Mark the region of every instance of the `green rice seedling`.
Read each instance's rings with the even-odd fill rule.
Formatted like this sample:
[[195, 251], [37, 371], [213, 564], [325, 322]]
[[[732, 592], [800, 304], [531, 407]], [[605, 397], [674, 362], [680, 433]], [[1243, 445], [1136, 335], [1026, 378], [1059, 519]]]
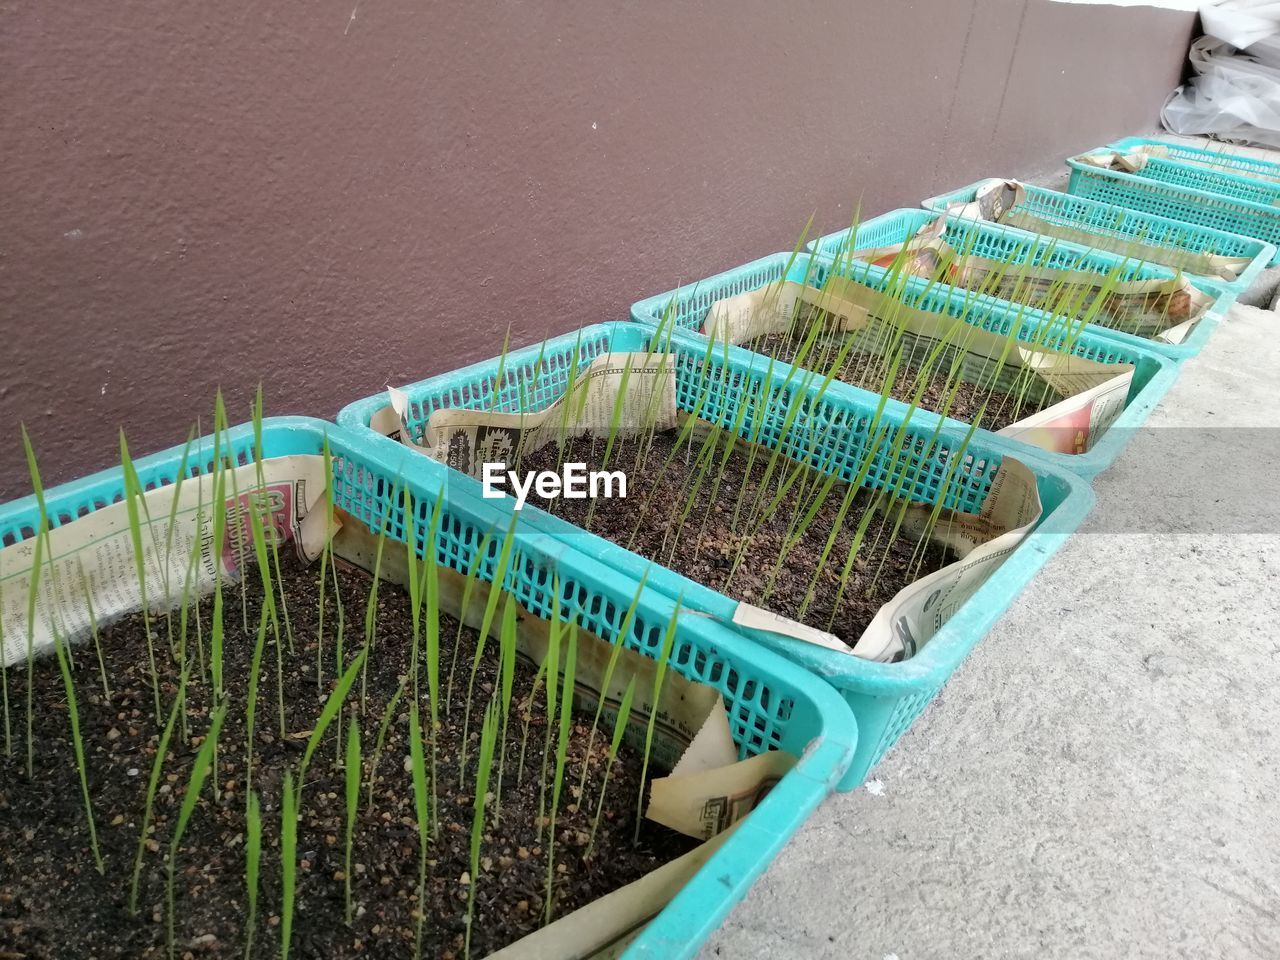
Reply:
[[[172, 589], [170, 578], [170, 562], [177, 523], [176, 522], [180, 493], [186, 476], [190, 450], [195, 438], [195, 432], [193, 428], [188, 434], [174, 478], [172, 493], [164, 538], [163, 559], [159, 568], [161, 573], [166, 604], [166, 627], [171, 655], [175, 652], [171, 609]], [[148, 531], [153, 537], [155, 531]]]
[[360, 731], [357, 718], [353, 716], [349, 720], [344, 774], [346, 814], [345, 825], [344, 889], [345, 919], [349, 926], [353, 917], [352, 880], [352, 866], [354, 831], [358, 811], [362, 761]]
[[223, 702], [225, 695], [224, 662], [224, 641], [223, 596], [221, 580], [219, 577], [215, 582], [213, 604], [211, 616], [210, 645], [210, 667], [215, 705]]
[[281, 799], [281, 821], [280, 844], [281, 870], [281, 905], [280, 924], [281, 960], [287, 960], [291, 945], [297, 876], [297, 829], [298, 811], [291, 772], [285, 772]]
[[246, 760], [245, 781], [247, 794], [252, 784], [256, 711], [261, 664], [268, 628], [267, 614], [263, 610], [260, 614], [251, 661], [251, 669], [246, 696]]
[[529, 695], [525, 698], [522, 710], [522, 723], [521, 746], [517, 774], [517, 787], [522, 786], [529, 732], [532, 716], [532, 707], [537, 698], [540, 688], [546, 677], [547, 665], [545, 659], [538, 667]]
[[[939, 492], [932, 507], [925, 526], [925, 535], [919, 539], [909, 564], [909, 579], [914, 580], [920, 575], [924, 557], [924, 547], [931, 533], [935, 529], [948, 498], [948, 493], [953, 489], [956, 473], [962, 461], [961, 457], [953, 457], [948, 464], [947, 470], [939, 485]], [[967, 446], [975, 427], [971, 427], [965, 439], [965, 446]]]
[[[2, 699], [5, 752], [6, 758], [11, 758], [13, 753], [11, 719], [9, 696], [8, 671], [4, 654], [5, 644], [3, 618], [0, 618], [0, 695]], [[0, 609], [3, 609], [3, 582], [0, 580]]]
[[[917, 471], [907, 469], [900, 474], [904, 481], [895, 486], [894, 499], [899, 505], [888, 535], [888, 542], [884, 550], [880, 552], [880, 560], [869, 589], [873, 590], [882, 572], [889, 550], [898, 537], [909, 505], [909, 499], [905, 494], [905, 490], [916, 477]], [[954, 475], [954, 471], [973, 436], [986, 404], [985, 400], [979, 409], [979, 415], [970, 426], [958, 450], [958, 454], [951, 457], [946, 477], [947, 485]], [[935, 509], [930, 515], [935, 523], [945, 499], [947, 486], [940, 486], [941, 495], [935, 499]], [[936, 435], [930, 439], [929, 447], [931, 450], [936, 442]], [[931, 524], [922, 541], [927, 539]], [[886, 511], [885, 526], [889, 518]]]
[[408, 674], [402, 676], [394, 694], [384, 710], [375, 741], [375, 745], [369, 770], [368, 793], [367, 802], [371, 804], [373, 800], [373, 793], [376, 782], [383, 746], [397, 707], [408, 685]]
[[[739, 401], [733, 422], [730, 427], [714, 474], [712, 488], [707, 500], [707, 507], [695, 541], [701, 541], [707, 520], [711, 516], [715, 504], [719, 503], [722, 480], [728, 468], [729, 460], [738, 446], [738, 440], [741, 436], [748, 412], [751, 408], [751, 404]], [[728, 341], [724, 342], [725, 355], [724, 368], [728, 370]]]
[[39, 510], [39, 519], [33, 546], [33, 555], [27, 601], [26, 698], [26, 771], [29, 779], [34, 776], [34, 636], [36, 620], [36, 610], [43, 567], [43, 557], [47, 539], [48, 517], [34, 452], [24, 425], [22, 425], [22, 438], [29, 471]]
[[[649, 449], [652, 444], [661, 410], [662, 393], [653, 390], [641, 416], [636, 438], [635, 454], [631, 461], [642, 470], [647, 458]], [[672, 331], [669, 327], [664, 330], [660, 328], [650, 341], [650, 351], [659, 354], [658, 368], [663, 376], [675, 365], [675, 357], [671, 347]]]
[[[779, 396], [791, 395], [778, 436], [789, 437], [802, 411], [819, 402], [832, 381], [830, 376], [825, 378], [811, 400], [804, 389], [790, 389], [794, 380], [800, 376], [803, 385], [808, 385], [804, 378], [814, 375], [802, 373], [798, 367], [792, 367], [785, 376], [779, 390]], [[789, 462], [781, 444], [775, 444], [771, 448], [759, 486], [761, 490], [768, 489], [771, 479], [778, 468]], [[768, 518], [785, 496], [785, 479], [774, 498], [758, 515], [758, 523]]]
[[481, 846], [483, 834], [490, 773], [499, 720], [496, 703], [491, 701], [484, 713], [479, 749], [473, 805], [473, 816], [469, 844], [470, 862], [467, 914], [465, 919], [464, 956], [470, 958], [471, 934], [473, 926], [476, 890], [479, 880]]
[[[252, 409], [252, 422], [254, 441], [254, 459], [259, 493], [265, 492], [266, 487], [263, 463], [263, 424], [264, 414], [262, 385], [260, 381], [257, 389]], [[281, 574], [278, 537], [273, 534], [270, 543], [275, 580], [279, 587], [279, 608], [291, 654], [295, 646], [285, 589], [285, 582]]]
[[448, 680], [446, 685], [445, 704], [446, 713], [451, 713], [452, 694], [464, 626], [465, 613], [468, 609], [477, 579], [480, 565], [488, 554], [493, 535], [492, 531], [487, 531], [481, 539], [478, 546], [469, 563], [463, 587], [461, 606], [462, 614], [459, 618], [458, 628]]
[[265, 503], [264, 488], [260, 486], [250, 494], [247, 512], [251, 539], [262, 589], [262, 609], [264, 618], [271, 626], [276, 656], [276, 678], [278, 734], [283, 741], [287, 735], [287, 728], [284, 699], [283, 647], [279, 625], [280, 619], [275, 600], [275, 591], [267, 550], [264, 523], [259, 507], [259, 503]]
[[600, 687], [601, 695], [598, 700], [587, 742], [586, 751], [577, 791], [578, 796], [585, 796], [586, 777], [596, 734], [604, 707], [606, 695], [610, 689], [616, 666], [634, 624], [640, 600], [644, 592], [651, 567], [646, 569], [625, 613], [620, 627], [611, 645], [610, 653]]
[[636, 685], [636, 678], [634, 674], [630, 679], [622, 697], [615, 721], [613, 734], [607, 758], [599, 796], [588, 843], [583, 858], [590, 861], [601, 819], [611, 771], [615, 762], [629, 719], [633, 703]]
[[475, 680], [482, 657], [486, 641], [494, 619], [510, 565], [515, 536], [516, 525], [519, 514], [513, 510], [510, 522], [501, 546], [477, 637], [477, 642], [467, 689], [467, 699], [464, 708], [464, 717], [460, 763], [460, 773], [465, 768], [471, 703], [473, 699]]
[[410, 715], [411, 730], [409, 734], [411, 770], [419, 848], [419, 865], [417, 899], [417, 913], [415, 931], [415, 957], [420, 957], [422, 950], [422, 935], [425, 918], [425, 893], [431, 816], [426, 764], [422, 739], [422, 728], [417, 699], [411, 702]]
[[154, 714], [157, 725], [161, 722], [160, 684], [151, 632], [147, 584], [146, 557], [143, 546], [141, 514], [144, 495], [130, 456], [124, 431], [120, 430], [119, 442], [129, 529], [140, 596], [140, 606], [147, 645], [149, 671], [152, 685]]
[[134, 917], [137, 913], [137, 904], [143, 857], [150, 828], [155, 799], [164, 762], [167, 756], [170, 741], [180, 712], [185, 709], [186, 687], [185, 673], [180, 680], [178, 692], [173, 702], [168, 719], [161, 733], [148, 781], [144, 802], [144, 811], [134, 861], [128, 901], [128, 912]]
[[425, 585], [424, 579], [419, 578], [416, 530], [416, 515], [411, 493], [406, 485], [402, 490], [402, 505], [404, 517], [406, 544], [406, 580], [410, 599], [411, 619], [411, 646], [409, 672], [414, 702], [419, 699], [419, 657], [423, 600]]
[[[337, 620], [334, 641], [334, 651], [335, 675], [340, 674], [344, 663], [345, 631], [345, 605], [342, 600], [340, 591], [336, 565], [331, 562], [329, 567]], [[327, 546], [332, 551], [332, 544]]]
[[[603, 469], [607, 469], [610, 462], [621, 424], [621, 420], [626, 403], [626, 397], [632, 371], [632, 363], [628, 361], [624, 363], [618, 388], [611, 413], [604, 453], [601, 461]], [[592, 527], [592, 521], [597, 500], [591, 499], [584, 525], [589, 531]]]
[[[237, 458], [229, 434], [229, 424], [222, 392], [218, 390], [215, 396], [214, 420], [215, 512], [214, 518], [215, 534], [222, 532], [225, 536], [227, 521], [226, 509], [227, 481], [230, 480], [232, 502], [238, 505], [240, 501], [238, 483], [236, 476]], [[233, 558], [239, 573], [242, 625], [245, 634], [249, 634], [247, 578], [243, 574], [248, 561], [248, 546], [243, 530], [242, 511], [237, 510], [235, 525], [231, 532]], [[220, 547], [224, 541], [217, 537], [213, 542]], [[264, 597], [264, 604], [269, 603], [269, 598]], [[220, 567], [216, 576], [221, 576]]]
[[[199, 678], [203, 681], [206, 676], [206, 667], [204, 654], [202, 628], [200, 622], [200, 592], [195, 586], [195, 578], [202, 562], [202, 543], [199, 537], [193, 538], [187, 556], [180, 602], [180, 629], [178, 661], [180, 667], [185, 666], [188, 653], [188, 640], [190, 632], [191, 612], [194, 607], [198, 671]], [[197, 486], [197, 518], [203, 517], [203, 486]]]
[[[224, 639], [224, 627], [223, 596], [221, 578], [215, 576], [214, 597], [211, 614], [210, 647], [210, 671], [212, 682], [212, 702], [214, 709], [226, 702], [223, 671]], [[219, 781], [215, 776], [214, 786], [215, 798], [219, 796]], [[218, 758], [215, 744], [214, 762], [216, 767]]]
[[213, 746], [217, 741], [226, 712], [225, 705], [216, 711], [205, 739], [198, 752], [180, 809], [170, 844], [167, 868], [166, 896], [167, 910], [167, 937], [168, 953], [171, 959], [175, 956], [175, 939], [174, 934], [175, 918], [174, 895], [176, 862], [182, 837], [188, 825], [207, 775], [212, 767]]
[[495, 406], [500, 400], [501, 392], [505, 384], [506, 375], [505, 371], [510, 344], [511, 328], [510, 322], [505, 333], [501, 352], [499, 358], [498, 368], [493, 381], [493, 391], [489, 398], [488, 411], [492, 412]]
[[564, 462], [565, 444], [572, 415], [577, 405], [574, 400], [582, 355], [581, 350], [582, 333], [580, 329], [577, 334], [567, 370], [564, 401], [561, 405], [557, 436], [558, 438], [556, 471], [561, 472]]
[[[818, 561], [815, 565], [798, 608], [797, 619], [803, 622], [807, 611], [814, 598], [819, 579], [826, 567], [840, 532], [844, 528], [846, 519], [874, 461], [873, 456], [868, 455], [863, 458], [859, 466], [857, 475], [847, 485], [836, 514], [823, 545]], [[868, 449], [878, 449], [887, 435], [888, 429], [880, 420], [887, 397], [882, 396], [867, 432], [873, 437]], [[855, 535], [855, 543], [860, 542], [860, 538], [865, 532], [865, 527], [861, 527]], [[849, 561], [846, 569], [851, 570], [853, 561]], [[856, 547], [850, 551], [850, 556], [856, 555]]]
[[501, 745], [498, 758], [498, 774], [495, 792], [495, 805], [494, 809], [495, 823], [501, 818], [501, 800], [505, 761], [508, 725], [515, 670], [517, 639], [515, 602], [511, 595], [506, 594], [500, 629], [500, 692], [501, 730], [498, 741]]
[[[208, 679], [208, 668], [206, 663], [202, 616], [201, 611], [204, 600], [203, 589], [193, 589], [190, 594], [195, 613], [194, 619], [197, 649], [199, 661], [199, 676], [202, 683]], [[200, 570], [203, 560], [201, 543], [197, 542], [193, 544], [188, 570], [194, 572]], [[204, 486], [201, 482], [197, 487], [197, 515], [198, 521], [206, 516], [204, 497]]]
[[69, 723], [88, 827], [91, 847], [96, 867], [100, 875], [105, 874], [105, 867], [98, 843], [92, 803], [89, 790], [86, 762], [79, 721], [79, 716], [74, 679], [72, 675], [69, 650], [65, 648], [60, 632], [54, 624], [53, 629], [53, 642], [67, 700]]
[[431, 808], [433, 819], [433, 835], [439, 836], [439, 806], [436, 792], [438, 781], [438, 761], [440, 722], [440, 611], [439, 563], [437, 543], [442, 517], [444, 494], [442, 489], [436, 498], [426, 539], [425, 562], [424, 567], [426, 606], [426, 647], [428, 690], [432, 731], [431, 744]]
[[650, 703], [650, 710], [646, 730], [637, 806], [633, 843], [638, 844], [643, 812], [647, 775], [656, 723], [659, 711], [660, 697], [675, 637], [677, 624], [681, 608], [681, 600], [678, 599], [670, 620], [664, 633], [659, 653]]
[[[323, 437], [322, 453], [326, 483], [324, 506], [326, 517], [326, 540], [320, 556], [316, 642], [316, 680], [317, 692], [322, 688], [324, 671], [323, 665], [325, 605], [325, 598], [329, 565], [333, 562], [332, 538], [329, 533], [334, 527], [335, 517], [333, 460], [327, 432]], [[337, 668], [341, 671], [341, 660]]]
[[[747, 437], [748, 446], [746, 462], [738, 491], [734, 497], [734, 508], [729, 525], [730, 531], [739, 532], [742, 507], [751, 503], [746, 491], [752, 479], [755, 464], [763, 439], [763, 434], [771, 402], [775, 392], [774, 381], [775, 363], [771, 357], [759, 386], [750, 396], [752, 408], [750, 416], [751, 427]], [[732, 578], [732, 570], [725, 584], [726, 590]]]
[[[382, 562], [388, 529], [391, 522], [392, 506], [398, 497], [399, 481], [391, 493], [379, 529], [370, 589], [366, 606], [364, 624], [364, 649], [371, 652], [376, 641], [377, 609]], [[361, 674], [360, 710], [362, 715], [365, 713], [367, 701], [367, 672], [368, 658], [366, 656]]]
[[[726, 432], [720, 424], [718, 418], [705, 433], [692, 465], [687, 471], [683, 486], [685, 496], [673, 498], [670, 515], [674, 523], [669, 518], [663, 540], [664, 547], [670, 541], [673, 556], [676, 544], [682, 536], [685, 521], [698, 503], [702, 486], [714, 462], [717, 448], [723, 439], [726, 449], [733, 449], [736, 436]], [[708, 376], [702, 379], [703, 394], [728, 393], [729, 368], [727, 364], [718, 364], [715, 385]], [[709, 510], [711, 502], [705, 502], [703, 506]], [[679, 508], [683, 501], [683, 509]]]
[[[189, 628], [190, 601], [192, 590], [192, 573], [199, 561], [200, 543], [198, 539], [193, 539], [192, 548], [188, 558], [189, 563], [184, 575], [184, 582], [181, 600], [179, 639], [178, 646], [179, 650], [177, 662], [184, 673], [188, 670], [187, 643]], [[185, 710], [180, 716], [182, 728], [182, 740], [190, 740]], [[213, 787], [215, 800], [219, 791], [218, 778], [215, 777]], [[203, 665], [201, 664], [200, 673], [203, 677]]]
[[357, 657], [339, 679], [326, 701], [314, 725], [297, 772], [297, 788], [299, 792], [297, 807], [302, 808], [301, 795], [305, 785], [305, 776], [311, 762], [327, 729], [340, 712], [355, 681], [357, 675], [361, 673], [368, 653], [366, 648]]
[[[659, 486], [660, 482], [675, 461], [681, 447], [692, 440], [695, 427], [712, 393], [704, 388], [699, 394], [691, 410], [678, 431], [671, 449], [660, 468], [648, 494], [642, 504], [636, 522], [626, 545], [629, 549], [633, 546], [651, 506], [653, 497]], [[702, 382], [705, 382], [706, 373], [710, 368], [712, 354], [715, 344], [709, 339], [702, 363]]]
[[[567, 648], [560, 697], [560, 710], [547, 844], [548, 852], [544, 910], [544, 924], [551, 921], [553, 909], [554, 859], [556, 836], [556, 822], [565, 770], [569, 736], [571, 731], [577, 654], [577, 622], [570, 622]], [[549, 715], [548, 724], [552, 721]]]
[[[84, 571], [83, 564], [77, 559], [77, 564], [82, 591], [90, 623], [91, 633], [97, 660], [104, 697], [108, 702], [112, 699], [101, 644], [100, 633], [92, 598], [92, 589], [88, 575]], [[2, 631], [0, 633], [0, 650], [3, 645]], [[7, 723], [7, 708], [6, 710], [6, 725]]]
[[246, 863], [245, 877], [246, 881], [247, 901], [245, 932], [245, 960], [252, 958], [256, 929], [257, 904], [260, 885], [260, 870], [262, 847], [262, 823], [259, 796], [254, 792], [250, 791], [246, 811], [246, 832], [245, 841]]
[[546, 680], [545, 685], [546, 723], [541, 763], [539, 771], [539, 794], [538, 798], [537, 835], [540, 841], [544, 821], [548, 763], [551, 753], [551, 740], [556, 711], [560, 680], [560, 652], [562, 628], [558, 598], [562, 596], [558, 574], [553, 574], [553, 589], [557, 602], [552, 604], [547, 651], [544, 659]]
[[[226, 486], [226, 470], [223, 463], [223, 433], [218, 430], [218, 422], [215, 410], [215, 430], [213, 438], [212, 487], [210, 508], [211, 550], [214, 556], [214, 611], [210, 642], [210, 667], [215, 695], [220, 700], [223, 694], [223, 642], [222, 599], [223, 565], [219, 556], [223, 550], [227, 529]], [[216, 630], [216, 643], [213, 634]]]

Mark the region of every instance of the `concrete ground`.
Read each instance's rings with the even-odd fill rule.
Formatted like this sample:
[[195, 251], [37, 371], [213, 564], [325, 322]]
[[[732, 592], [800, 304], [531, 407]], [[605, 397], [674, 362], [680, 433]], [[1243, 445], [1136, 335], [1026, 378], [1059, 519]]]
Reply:
[[[830, 799], [796, 836], [704, 950], [704, 957], [923, 960], [927, 958], [1153, 958], [1280, 958], [1280, 441], [1280, 316], [1243, 305], [1233, 310], [1113, 467], [1094, 483], [1099, 503], [1081, 530], [1057, 553], [862, 788]], [[1248, 300], [1269, 305], [1278, 272], [1269, 270]]]

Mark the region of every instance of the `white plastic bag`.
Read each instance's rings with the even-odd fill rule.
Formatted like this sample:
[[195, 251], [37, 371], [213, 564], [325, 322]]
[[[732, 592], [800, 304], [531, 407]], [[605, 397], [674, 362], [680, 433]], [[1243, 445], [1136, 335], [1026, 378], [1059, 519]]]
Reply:
[[1275, 37], [1259, 42], [1260, 53], [1273, 63], [1268, 63], [1250, 53], [1240, 52], [1223, 40], [1207, 36], [1192, 43], [1190, 58], [1197, 76], [1174, 92], [1160, 113], [1163, 126], [1172, 132], [1185, 135], [1212, 135], [1221, 139], [1259, 143], [1280, 148], [1280, 39]]
[[1260, 41], [1275, 35], [1280, 29], [1280, 0], [1218, 0], [1218, 2], [1203, 4], [1199, 9], [1206, 36], [1217, 38], [1238, 49], [1248, 48]]

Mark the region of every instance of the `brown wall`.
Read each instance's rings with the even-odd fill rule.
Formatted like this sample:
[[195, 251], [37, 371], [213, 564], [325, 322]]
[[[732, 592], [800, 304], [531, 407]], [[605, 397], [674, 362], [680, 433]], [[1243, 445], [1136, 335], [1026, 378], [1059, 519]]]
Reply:
[[517, 345], [598, 320], [624, 318], [632, 300], [791, 245], [812, 210], [825, 230], [847, 222], [854, 199], [874, 215], [985, 175], [1029, 175], [1071, 152], [1150, 125], [1179, 76], [1195, 15], [1155, 10], [1008, 0], [738, 0], [732, 3], [371, 0], [0, 2], [0, 344], [0, 501], [28, 490], [17, 437], [19, 420], [32, 429], [48, 483], [110, 464], [121, 424], [138, 452], [178, 442], [221, 384], [242, 419], [254, 384], [265, 382], [268, 412], [332, 415], [348, 400], [497, 353], [507, 324]]

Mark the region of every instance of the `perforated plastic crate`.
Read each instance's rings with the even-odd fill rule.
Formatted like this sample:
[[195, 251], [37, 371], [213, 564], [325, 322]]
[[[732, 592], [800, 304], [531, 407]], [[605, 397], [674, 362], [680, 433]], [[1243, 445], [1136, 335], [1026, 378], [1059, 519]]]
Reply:
[[[996, 259], [1052, 269], [1085, 271], [1104, 277], [1114, 275], [1120, 280], [1171, 279], [1176, 271], [1085, 246], [986, 221], [947, 217], [946, 240], [951, 246], [973, 257]], [[1189, 336], [1180, 344], [1169, 344], [1096, 324], [1089, 325], [1094, 331], [1180, 361], [1197, 354], [1235, 297], [1219, 281], [1187, 276], [1190, 282], [1214, 301]], [[936, 221], [938, 214], [922, 209], [901, 209], [859, 224], [854, 242], [854, 250], [865, 250], [905, 242], [923, 227]], [[891, 278], [890, 270], [854, 260], [841, 265], [841, 270], [882, 288]], [[818, 239], [817, 256], [838, 258], [848, 249], [850, 231], [846, 229]], [[917, 289], [927, 289], [928, 278], [913, 278]]]
[[[967, 426], [918, 410], [909, 419], [906, 405], [889, 400], [881, 419], [891, 430], [907, 421], [906, 440], [894, 456], [890, 439], [879, 446], [864, 484], [874, 488], [901, 474], [907, 463], [921, 466], [908, 494], [920, 502], [936, 502], [941, 494], [945, 504], [972, 512], [979, 510], [1004, 457], [1015, 456], [1034, 470], [1044, 511], [1040, 525], [913, 658], [894, 664], [872, 662], [768, 632], [734, 627], [781, 652], [832, 683], [851, 705], [859, 730], [857, 753], [841, 788], [855, 788], [918, 715], [1022, 588], [1084, 517], [1094, 498], [1082, 479], [1026, 456], [1023, 449], [990, 434], [976, 436], [964, 447]], [[408, 432], [418, 436], [433, 411], [452, 407], [519, 413], [521, 395], [536, 396], [541, 407], [564, 391], [576, 345], [582, 369], [594, 358], [612, 352], [670, 349], [675, 355], [677, 406], [689, 412], [699, 405], [708, 379], [717, 385], [699, 415], [732, 430], [741, 404], [750, 411], [738, 426], [741, 437], [754, 436], [758, 397], [767, 381], [775, 401], [767, 406], [760, 441], [820, 470], [854, 481], [871, 437], [868, 429], [880, 399], [854, 387], [834, 382], [825, 391], [813, 375], [739, 348], [717, 348], [710, 357], [703, 342], [632, 323], [596, 325], [402, 388], [409, 398]], [[528, 504], [521, 515], [531, 527], [555, 534], [606, 567], [647, 583], [724, 623], [731, 623], [739, 602]], [[388, 401], [384, 392], [349, 405], [338, 415], [340, 424], [365, 429]], [[787, 434], [781, 430], [790, 399], [798, 392], [805, 398]], [[942, 480], [957, 457], [950, 487], [940, 492]], [[500, 364], [505, 382], [494, 390]], [[395, 445], [395, 441], [379, 436], [378, 443]]]
[[1161, 139], [1140, 137], [1126, 137], [1108, 144], [1108, 148], [1122, 151], [1147, 147], [1162, 148], [1168, 160], [1204, 166], [1208, 165], [1220, 170], [1258, 179], [1267, 179], [1280, 182], [1280, 163], [1244, 154], [1238, 147], [1226, 143], [1215, 146], [1199, 146], [1169, 142]]
[[[1150, 159], [1139, 174], [1110, 170], [1084, 163], [1073, 157], [1066, 161], [1071, 171], [1067, 192], [1089, 199], [1260, 239], [1273, 245], [1280, 244], [1280, 186], [1231, 173], [1154, 158]], [[1271, 264], [1280, 263], [1280, 252], [1271, 258]]]
[[[1220, 277], [1210, 278], [1225, 288], [1234, 299], [1244, 292], [1275, 255], [1275, 247], [1262, 240], [1084, 198], [1024, 183], [1025, 199], [1015, 209], [1054, 225], [1088, 232], [1098, 239], [1091, 246], [1110, 252], [1124, 252], [1127, 244], [1137, 241], [1148, 247], [1167, 248], [1167, 258], [1152, 255], [1151, 261], [1166, 266], [1179, 263], [1178, 256], [1187, 252], [1249, 259], [1249, 263], [1231, 280]], [[940, 213], [952, 204], [966, 204], [975, 200], [978, 190], [989, 181], [983, 180], [951, 192], [926, 199], [922, 204], [925, 209]]]
[[[829, 686], [771, 651], [762, 648], [704, 616], [682, 608], [670, 661], [672, 669], [721, 691], [742, 757], [781, 747], [801, 758], [632, 945], [626, 957], [691, 957], [814, 808], [833, 789], [851, 761], [857, 729], [847, 707]], [[417, 513], [415, 550], [425, 556], [432, 507], [443, 490], [445, 498], [436, 551], [440, 563], [465, 573], [486, 534], [494, 535], [478, 571], [491, 582], [510, 519], [510, 503], [482, 500], [475, 484], [407, 449], [363, 431], [356, 433], [310, 418], [290, 417], [263, 421], [263, 457], [321, 453], [326, 433], [332, 450], [335, 503], [377, 532], [386, 524], [388, 536], [404, 543], [405, 529], [400, 483], [408, 487]], [[563, 617], [611, 642], [616, 641], [639, 581], [576, 550], [566, 541], [523, 527], [517, 533], [505, 586], [528, 608], [545, 618], [557, 602]], [[59, 526], [124, 498], [123, 476], [117, 467], [45, 491], [51, 523]], [[673, 598], [648, 587], [641, 593], [633, 625], [623, 641], [631, 648], [654, 656], [677, 609]], [[34, 496], [0, 506], [0, 537], [6, 545], [33, 536], [39, 516]], [[146, 489], [172, 484], [184, 451], [176, 447], [136, 461], [139, 478]], [[252, 426], [244, 424], [229, 431], [231, 454], [241, 465], [254, 459]], [[209, 436], [198, 442], [188, 462], [190, 477], [212, 471], [213, 441]], [[560, 596], [554, 594], [553, 574], [560, 577]]]
[[[1037, 458], [1090, 479], [1110, 466], [1177, 377], [1177, 364], [1149, 348], [1149, 344], [1141, 339], [1086, 325], [1074, 341], [1073, 354], [1098, 362], [1134, 364], [1135, 370], [1124, 410], [1087, 452], [1079, 454], [1053, 453], [1015, 439], [1005, 441], [1025, 455]], [[665, 321], [687, 332], [700, 329], [709, 307], [719, 299], [748, 292], [780, 279], [823, 285], [833, 265], [831, 260], [780, 252], [681, 288], [642, 300], [632, 306], [632, 320], [656, 327]], [[986, 330], [1004, 334], [1016, 328], [1018, 339], [1031, 342], [1046, 324], [1055, 324], [1054, 319], [1044, 312], [940, 284], [927, 284], [920, 278], [914, 307], [959, 317]], [[884, 282], [889, 275], [883, 268], [864, 266], [870, 269], [857, 272], [873, 284]], [[1039, 340], [1048, 347], [1062, 346], [1063, 337]]]

